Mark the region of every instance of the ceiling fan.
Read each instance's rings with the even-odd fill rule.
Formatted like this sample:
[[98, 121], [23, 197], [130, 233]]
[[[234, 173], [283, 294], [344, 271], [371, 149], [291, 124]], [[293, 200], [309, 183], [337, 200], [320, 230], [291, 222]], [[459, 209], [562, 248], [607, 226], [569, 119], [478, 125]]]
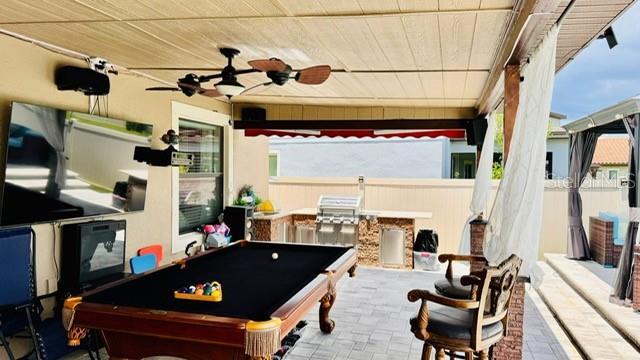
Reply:
[[[182, 78], [178, 79], [176, 87], [155, 87], [147, 88], [148, 91], [180, 91], [189, 97], [195, 94], [211, 97], [226, 96], [230, 98], [260, 86], [265, 86], [273, 84], [282, 86], [292, 79], [301, 84], [316, 85], [321, 84], [327, 80], [331, 73], [331, 67], [327, 65], [321, 65], [295, 70], [283, 61], [276, 58], [252, 60], [248, 62], [250, 69], [234, 69], [232, 62], [233, 58], [239, 54], [239, 50], [231, 48], [220, 48], [220, 53], [227, 58], [228, 62], [220, 73], [211, 75], [198, 75], [191, 73], [186, 75]], [[270, 80], [247, 88], [237, 81], [237, 75], [247, 74], [257, 72], [264, 72]], [[222, 79], [215, 84], [213, 89], [204, 88], [200, 85], [214, 79]]]

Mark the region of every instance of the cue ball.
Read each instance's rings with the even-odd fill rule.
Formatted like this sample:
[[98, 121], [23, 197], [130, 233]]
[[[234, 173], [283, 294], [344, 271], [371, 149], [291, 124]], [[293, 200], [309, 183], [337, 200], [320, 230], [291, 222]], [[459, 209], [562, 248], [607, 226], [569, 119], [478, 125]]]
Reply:
[[273, 260], [277, 260], [279, 256], [277, 252], [273, 252], [275, 253], [272, 253], [272, 258]]

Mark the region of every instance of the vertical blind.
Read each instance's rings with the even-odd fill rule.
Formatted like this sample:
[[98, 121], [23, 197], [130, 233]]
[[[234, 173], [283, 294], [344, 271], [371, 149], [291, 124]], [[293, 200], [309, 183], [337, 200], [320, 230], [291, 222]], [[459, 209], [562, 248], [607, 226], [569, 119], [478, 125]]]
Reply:
[[179, 133], [181, 137], [179, 147], [180, 151], [186, 152], [194, 155], [194, 165], [179, 167], [179, 233], [182, 234], [194, 231], [199, 225], [216, 223], [218, 215], [222, 212], [223, 201], [223, 128], [219, 126], [209, 125], [185, 119], [180, 119], [179, 126]]

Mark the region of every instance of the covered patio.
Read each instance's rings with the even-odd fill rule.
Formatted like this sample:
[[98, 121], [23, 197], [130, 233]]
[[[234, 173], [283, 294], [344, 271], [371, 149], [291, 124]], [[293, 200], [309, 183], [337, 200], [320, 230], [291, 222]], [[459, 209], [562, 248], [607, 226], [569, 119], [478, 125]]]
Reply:
[[[535, 273], [543, 215], [545, 141], [555, 74], [602, 34], [634, 0], [549, 0], [303, 1], [295, 0], [217, 1], [68, 0], [60, 1], [6, 0], [0, 18], [0, 49], [5, 80], [0, 86], [0, 109], [7, 117], [15, 100], [94, 114], [128, 121], [155, 124], [149, 145], [173, 155], [184, 134], [183, 153], [188, 153], [187, 139], [208, 163], [189, 174], [191, 164], [169, 162], [176, 167], [153, 167], [144, 179], [147, 207], [135, 215], [114, 215], [114, 219], [127, 221], [127, 247], [123, 248], [121, 278], [86, 295], [58, 288], [66, 276], [59, 266], [65, 254], [60, 220], [22, 223], [38, 242], [31, 251], [28, 289], [30, 301], [44, 299], [44, 315], [55, 314], [70, 345], [80, 345], [91, 329], [97, 330], [113, 358], [145, 358], [169, 355], [190, 358], [271, 359], [296, 321], [306, 315], [309, 325], [286, 359], [416, 359], [435, 350], [437, 359], [444, 360], [446, 350], [471, 359], [577, 359], [581, 356], [528, 282], [540, 279]], [[350, 220], [369, 234], [367, 247], [330, 247], [252, 241], [255, 198], [238, 211], [236, 200], [243, 200], [247, 183], [265, 199], [269, 198], [269, 135], [416, 137], [466, 138], [476, 149], [481, 169], [471, 191], [472, 201], [463, 204], [467, 220], [456, 225], [465, 229], [444, 240], [447, 249], [474, 255], [472, 272], [456, 279], [462, 298], [439, 295], [438, 301], [465, 313], [462, 321], [443, 312], [440, 340], [429, 335], [427, 300], [436, 299], [433, 283], [438, 279], [453, 282], [453, 273], [382, 269], [382, 263], [366, 262], [354, 279], [345, 279], [367, 255], [382, 257], [381, 229], [392, 227], [371, 213]], [[64, 91], [53, 74], [62, 64], [88, 68], [112, 81], [108, 96]], [[230, 225], [233, 211], [242, 214], [232, 229], [241, 231], [237, 244], [205, 252], [204, 224], [217, 223], [223, 210]], [[222, 290], [201, 279], [215, 264], [222, 277], [222, 268], [239, 271], [224, 284], [226, 310], [179, 301]], [[492, 206], [488, 203], [496, 117], [504, 114], [504, 176]], [[421, 216], [396, 207], [409, 231], [396, 237], [402, 255], [412, 253], [416, 218]], [[145, 270], [130, 277], [125, 259], [139, 258], [150, 245], [156, 249]], [[289, 248], [312, 258], [314, 268], [272, 250]], [[262, 255], [218, 262], [216, 257], [246, 248]], [[272, 291], [250, 292], [271, 282], [281, 286], [278, 299], [271, 299]], [[59, 162], [66, 163], [62, 134], [53, 147]], [[188, 219], [188, 209], [206, 212], [207, 218]], [[286, 285], [285, 269], [303, 279]], [[640, 136], [635, 130], [635, 162], [639, 161]], [[276, 270], [277, 278], [262, 279], [264, 269]], [[433, 205], [444, 207], [461, 198], [451, 197]], [[301, 220], [315, 226], [316, 213], [308, 214]], [[92, 163], [108, 163], [105, 150]], [[33, 342], [38, 360], [40, 343], [34, 331]], [[406, 269], [412, 268], [411, 254], [401, 262]], [[246, 308], [262, 299], [265, 309]], [[335, 332], [328, 314], [334, 304]], [[194, 191], [194, 177], [206, 183]], [[147, 293], [127, 296], [133, 290], [141, 292], [143, 282]], [[216, 137], [204, 149], [198, 142]], [[170, 281], [179, 288], [158, 289]], [[105, 220], [102, 215], [84, 220]], [[252, 288], [241, 280], [254, 280]], [[87, 356], [76, 352], [67, 358]], [[193, 278], [180, 279], [188, 271]], [[107, 296], [102, 290], [117, 289]]]
[[[286, 357], [289, 360], [315, 359], [320, 360], [402, 360], [420, 359], [422, 351], [422, 342], [410, 336], [408, 318], [414, 316], [419, 306], [406, 302], [406, 289], [421, 288], [431, 288], [434, 282], [443, 276], [443, 272], [416, 272], [368, 267], [359, 268], [357, 277], [342, 280], [338, 284], [339, 295], [332, 313], [337, 325], [335, 331], [330, 336], [320, 331], [316, 314], [311, 314], [304, 319], [309, 322], [300, 339]], [[523, 359], [528, 360], [544, 359], [548, 360], [583, 359], [560, 327], [547, 307], [540, 298], [536, 291], [527, 291], [525, 302]], [[85, 360], [89, 358], [83, 351], [64, 358], [68, 360], [81, 359]]]

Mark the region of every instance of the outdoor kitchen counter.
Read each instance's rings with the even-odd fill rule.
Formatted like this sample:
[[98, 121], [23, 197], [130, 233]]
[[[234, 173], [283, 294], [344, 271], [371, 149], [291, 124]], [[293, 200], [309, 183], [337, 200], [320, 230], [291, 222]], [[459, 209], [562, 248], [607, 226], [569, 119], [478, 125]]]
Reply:
[[[432, 219], [432, 214], [428, 212], [392, 211], [380, 210], [362, 210], [360, 214], [360, 220], [358, 224], [358, 261], [360, 265], [413, 268], [413, 241], [417, 230], [415, 226], [416, 219]], [[300, 229], [304, 229], [308, 232], [315, 230], [317, 209], [313, 208], [300, 208], [302, 209], [286, 210], [268, 214], [254, 213], [255, 231], [256, 240], [275, 241], [300, 242]], [[382, 234], [389, 230], [401, 230], [404, 234], [404, 255], [403, 264], [383, 264], [381, 257], [381, 244]]]
[[[432, 212], [391, 211], [383, 210], [364, 210], [359, 213], [364, 217], [373, 216], [380, 218], [389, 218], [412, 219], [432, 219]], [[317, 212], [317, 208], [302, 208], [300, 209], [279, 211], [275, 213], [265, 213], [257, 212], [253, 215], [255, 220], [274, 220], [294, 215], [316, 216]]]

